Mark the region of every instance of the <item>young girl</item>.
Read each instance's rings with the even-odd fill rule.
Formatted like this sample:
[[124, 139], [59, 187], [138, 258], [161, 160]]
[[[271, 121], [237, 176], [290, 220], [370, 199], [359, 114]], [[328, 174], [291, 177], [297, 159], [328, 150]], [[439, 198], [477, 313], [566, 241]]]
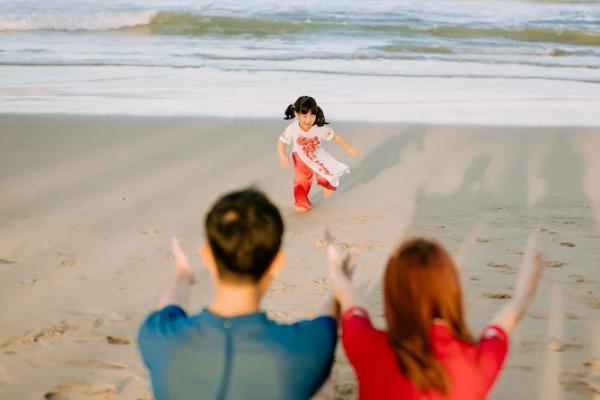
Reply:
[[307, 96], [300, 96], [293, 105], [288, 106], [285, 112], [285, 120], [296, 118], [283, 132], [278, 141], [278, 150], [281, 166], [285, 169], [289, 168], [289, 160], [286, 151], [286, 145], [292, 145], [292, 157], [294, 165], [294, 189], [295, 207], [297, 211], [304, 212], [310, 210], [311, 206], [308, 196], [312, 183], [313, 174], [316, 174], [317, 184], [323, 187], [324, 197], [329, 197], [333, 191], [337, 189], [341, 175], [350, 172], [348, 166], [336, 160], [321, 147], [322, 140], [330, 141], [333, 139], [353, 157], [358, 156], [358, 151], [327, 126], [323, 112], [316, 102], [314, 98]]
[[347, 356], [357, 375], [360, 399], [380, 399], [481, 400], [486, 398], [501, 369], [508, 350], [509, 335], [523, 315], [535, 291], [542, 267], [542, 256], [539, 252], [523, 265], [513, 298], [490, 322], [478, 339], [474, 338], [466, 325], [462, 301], [461, 288], [457, 269], [447, 251], [436, 242], [424, 239], [413, 239], [404, 243], [389, 257], [384, 277], [384, 313], [387, 324], [387, 331], [374, 328], [369, 315], [350, 285], [351, 273], [349, 255], [342, 261], [331, 240], [327, 240], [328, 265], [333, 286], [342, 311], [342, 341]]

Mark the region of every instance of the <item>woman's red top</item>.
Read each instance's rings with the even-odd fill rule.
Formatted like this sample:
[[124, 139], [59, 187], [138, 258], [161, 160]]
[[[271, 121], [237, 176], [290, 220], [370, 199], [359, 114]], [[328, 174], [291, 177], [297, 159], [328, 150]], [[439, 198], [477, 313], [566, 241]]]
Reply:
[[455, 338], [449, 326], [442, 322], [434, 322], [431, 327], [431, 340], [435, 355], [444, 366], [450, 378], [451, 388], [447, 396], [433, 391], [422, 393], [403, 374], [398, 365], [395, 352], [389, 343], [387, 332], [374, 328], [371, 323], [367, 310], [357, 307], [347, 310], [342, 317], [342, 339], [346, 354], [356, 373], [359, 385], [360, 399], [394, 399], [411, 400], [415, 399], [448, 400], [478, 400], [485, 399], [500, 371], [508, 351], [508, 337], [504, 330], [497, 326], [486, 326], [477, 344], [467, 344]]

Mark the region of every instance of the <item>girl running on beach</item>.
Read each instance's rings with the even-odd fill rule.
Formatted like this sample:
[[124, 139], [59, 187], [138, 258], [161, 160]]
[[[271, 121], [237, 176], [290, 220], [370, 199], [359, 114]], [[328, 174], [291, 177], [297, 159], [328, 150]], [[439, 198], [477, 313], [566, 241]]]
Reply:
[[307, 96], [300, 96], [295, 103], [288, 106], [285, 112], [285, 120], [296, 118], [297, 120], [288, 125], [280, 137], [278, 143], [278, 150], [281, 166], [285, 169], [289, 168], [289, 160], [286, 150], [286, 145], [292, 145], [292, 158], [294, 166], [294, 194], [296, 211], [303, 212], [310, 211], [311, 205], [308, 195], [312, 184], [313, 174], [316, 174], [317, 184], [323, 187], [323, 194], [325, 198], [330, 197], [332, 193], [339, 185], [341, 176], [350, 172], [348, 166], [336, 160], [321, 147], [321, 142], [334, 140], [350, 155], [354, 157], [358, 156], [358, 150], [352, 146], [330, 128], [328, 127], [322, 110], [317, 104], [314, 98]]

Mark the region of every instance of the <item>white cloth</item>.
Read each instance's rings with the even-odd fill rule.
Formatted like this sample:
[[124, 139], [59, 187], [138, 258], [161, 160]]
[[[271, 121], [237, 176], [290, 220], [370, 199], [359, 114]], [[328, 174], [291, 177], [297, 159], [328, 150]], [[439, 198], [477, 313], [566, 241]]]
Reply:
[[316, 173], [324, 178], [334, 187], [338, 187], [340, 177], [351, 170], [348, 166], [338, 161], [325, 151], [321, 146], [322, 140], [331, 141], [334, 136], [334, 130], [326, 126], [319, 127], [314, 125], [306, 132], [301, 129], [297, 121], [293, 121], [284, 131], [278, 140], [286, 144], [292, 144], [292, 151], [296, 153], [304, 163]]

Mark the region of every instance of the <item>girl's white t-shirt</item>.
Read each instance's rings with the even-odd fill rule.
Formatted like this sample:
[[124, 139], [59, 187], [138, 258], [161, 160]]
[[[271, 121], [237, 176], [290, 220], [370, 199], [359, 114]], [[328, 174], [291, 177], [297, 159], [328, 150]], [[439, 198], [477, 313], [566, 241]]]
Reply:
[[280, 141], [286, 144], [292, 144], [292, 151], [298, 155], [302, 161], [314, 171], [325, 179], [334, 187], [338, 187], [340, 177], [351, 170], [348, 166], [338, 161], [334, 158], [321, 147], [322, 140], [331, 141], [334, 136], [334, 130], [326, 126], [319, 127], [315, 124], [306, 132], [301, 129], [297, 121], [295, 121], [288, 125], [279, 138]]

